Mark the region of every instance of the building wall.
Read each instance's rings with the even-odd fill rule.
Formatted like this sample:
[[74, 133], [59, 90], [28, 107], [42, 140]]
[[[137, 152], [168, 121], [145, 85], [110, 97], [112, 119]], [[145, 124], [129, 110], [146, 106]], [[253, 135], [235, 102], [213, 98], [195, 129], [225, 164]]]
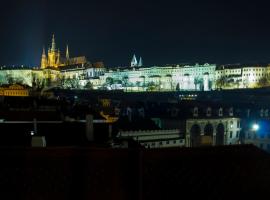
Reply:
[[223, 141], [223, 145], [234, 144], [238, 144], [239, 142], [239, 138], [241, 129], [240, 122], [240, 118], [220, 118], [218, 119], [188, 119], [186, 123], [186, 146], [190, 147], [191, 145], [192, 147], [192, 129], [194, 126], [198, 126], [200, 130], [200, 136], [202, 136], [206, 135], [205, 129], [207, 128], [205, 127], [209, 125], [213, 128], [211, 137], [212, 137], [211, 145], [216, 145], [216, 139], [218, 131], [218, 126], [221, 125], [225, 128], [223, 132], [224, 136]]
[[[29, 68], [3, 69], [0, 70], [0, 84], [8, 84], [11, 79], [17, 83], [26, 84], [24, 85], [32, 86], [33, 79], [37, 78], [41, 80], [49, 77], [50, 76], [55, 80], [60, 78], [67, 79], [74, 79], [79, 81], [82, 87], [89, 81], [93, 84], [94, 89], [104, 88], [105, 87], [109, 89], [124, 89], [127, 91], [147, 91], [151, 90], [158, 91], [173, 91], [177, 90], [198, 91], [205, 91], [219, 89], [251, 88], [256, 87], [261, 87], [258, 82], [264, 77], [270, 77], [270, 67], [247, 66], [243, 67], [222, 67], [216, 68], [215, 64], [207, 64], [201, 65], [197, 64], [193, 65], [178, 66], [168, 66], [164, 67], [156, 66], [151, 67], [129, 68], [122, 69], [118, 68], [114, 69], [107, 69], [103, 67], [95, 67], [85, 68], [84, 65], [80, 65], [60, 70], [52, 69], [27, 69]], [[218, 82], [224, 77], [230, 82], [218, 87]]]
[[185, 141], [184, 139], [180, 137], [180, 133], [178, 129], [173, 129], [175, 130], [154, 130], [126, 131], [120, 131], [117, 136], [117, 138], [123, 141], [121, 146], [119, 147], [124, 147], [124, 148], [128, 147], [127, 145], [127, 141], [131, 139], [137, 142], [146, 148], [156, 148], [177, 147], [184, 147], [185, 145]]
[[103, 84], [106, 84], [106, 79], [111, 78], [115, 81], [127, 82], [128, 86], [140, 86], [142, 87], [157, 86], [156, 90], [176, 90], [178, 86], [180, 90], [209, 90], [214, 89], [215, 71], [216, 65], [212, 65], [206, 64], [202, 65], [196, 64], [197, 65], [191, 66], [163, 67], [155, 66], [148, 68], [133, 68], [121, 70], [119, 69], [107, 71], [104, 75], [100, 77]]
[[268, 69], [265, 67], [244, 67], [242, 70], [242, 75], [243, 87], [246, 88], [250, 88], [257, 87], [259, 80], [263, 77], [267, 75], [267, 73]]

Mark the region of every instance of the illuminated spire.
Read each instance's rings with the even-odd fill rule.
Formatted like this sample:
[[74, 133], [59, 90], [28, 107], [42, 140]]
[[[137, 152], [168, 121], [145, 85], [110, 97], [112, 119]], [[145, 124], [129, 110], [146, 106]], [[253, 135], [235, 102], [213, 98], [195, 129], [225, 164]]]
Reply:
[[46, 54], [44, 46], [43, 49], [42, 57], [45, 56], [46, 58]]
[[138, 64], [136, 57], [136, 55], [134, 54], [132, 59], [131, 62], [131, 67], [137, 66]]
[[56, 51], [56, 46], [54, 34], [53, 34], [52, 38], [52, 42], [51, 51], [54, 52]]
[[45, 49], [43, 46], [43, 51], [41, 61], [41, 67], [42, 69], [47, 67], [47, 59]]
[[66, 58], [68, 61], [69, 57], [69, 49], [67, 44], [66, 49]]
[[138, 67], [142, 67], [143, 66], [143, 62], [142, 57], [140, 57], [138, 65]]

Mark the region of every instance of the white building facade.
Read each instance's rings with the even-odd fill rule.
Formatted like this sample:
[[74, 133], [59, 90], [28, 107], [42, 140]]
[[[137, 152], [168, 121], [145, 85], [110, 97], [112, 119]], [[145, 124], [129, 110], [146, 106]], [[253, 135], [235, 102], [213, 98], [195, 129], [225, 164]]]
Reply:
[[[142, 67], [137, 65], [133, 67], [119, 68], [114, 68], [108, 69], [104, 67], [96, 67], [89, 65], [83, 65], [69, 66], [58, 70], [54, 69], [20, 68], [0, 68], [0, 84], [9, 84], [10, 82], [21, 83], [32, 87], [33, 80], [38, 79], [42, 80], [52, 76], [52, 80], [66, 80], [61, 82], [60, 87], [67, 88], [65, 83], [68, 82], [69, 88], [71, 87], [82, 88], [89, 83], [92, 89], [110, 89], [108, 90], [120, 89], [126, 91], [207, 91], [219, 89], [231, 89], [252, 88], [270, 86], [270, 66], [218, 66], [206, 63], [205, 64], [166, 66], [162, 66]], [[71, 84], [69, 82], [77, 82]]]

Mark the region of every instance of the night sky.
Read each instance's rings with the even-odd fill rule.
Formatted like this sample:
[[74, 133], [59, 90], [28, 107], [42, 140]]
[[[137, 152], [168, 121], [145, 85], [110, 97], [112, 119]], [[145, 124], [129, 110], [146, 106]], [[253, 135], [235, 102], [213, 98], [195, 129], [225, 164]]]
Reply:
[[127, 0], [115, 1], [91, 0], [87, 1], [78, 0], [74, 1], [18, 0], [11, 0], [7, 2], [1, 2], [0, 11], [0, 23], [1, 27], [0, 36], [0, 65], [39, 65], [43, 46], [47, 47], [51, 40], [51, 34], [55, 33], [57, 46], [63, 51], [68, 42], [71, 56], [85, 55], [92, 62], [102, 60], [106, 66], [119, 66], [128, 65], [133, 54], [143, 57], [145, 65], [161, 65], [165, 64], [205, 62], [222, 64], [233, 63], [243, 63], [270, 62], [270, 4], [259, 0], [251, 2], [245, 0], [233, 1], [204, 0], [196, 1], [189, 0], [183, 1], [156, 1]]

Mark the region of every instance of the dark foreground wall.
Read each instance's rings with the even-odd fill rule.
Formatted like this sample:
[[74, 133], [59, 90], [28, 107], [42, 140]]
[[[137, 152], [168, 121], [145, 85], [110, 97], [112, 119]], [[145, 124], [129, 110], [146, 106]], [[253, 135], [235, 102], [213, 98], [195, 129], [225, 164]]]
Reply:
[[0, 148], [1, 163], [0, 168], [0, 199], [38, 199], [42, 200], [61, 199], [172, 199], [192, 199], [198, 195], [204, 199], [231, 199], [248, 197], [253, 194], [258, 198], [268, 193], [270, 178], [270, 159], [269, 155], [252, 146], [231, 146], [224, 147], [189, 149], [171, 149], [149, 150], [142, 149], [120, 150], [89, 148], [46, 148], [42, 149], [24, 148]]

